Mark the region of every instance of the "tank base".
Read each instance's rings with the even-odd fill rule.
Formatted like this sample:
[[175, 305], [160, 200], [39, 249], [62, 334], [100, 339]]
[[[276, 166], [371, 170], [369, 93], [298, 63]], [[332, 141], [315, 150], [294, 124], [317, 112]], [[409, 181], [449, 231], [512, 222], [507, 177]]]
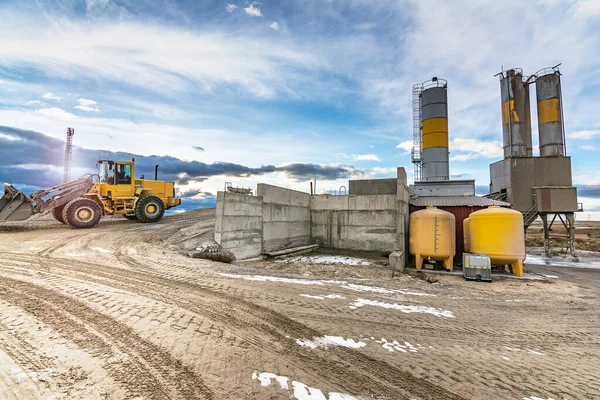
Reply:
[[424, 261], [422, 256], [418, 254], [415, 254], [415, 266], [417, 270], [421, 270], [423, 265], [423, 261]]
[[450, 257], [444, 261], [444, 265], [445, 269], [451, 272], [453, 271], [453, 257]]
[[511, 265], [511, 267], [512, 273], [517, 276], [522, 277], [523, 275], [523, 262], [522, 260], [518, 260], [509, 265]]

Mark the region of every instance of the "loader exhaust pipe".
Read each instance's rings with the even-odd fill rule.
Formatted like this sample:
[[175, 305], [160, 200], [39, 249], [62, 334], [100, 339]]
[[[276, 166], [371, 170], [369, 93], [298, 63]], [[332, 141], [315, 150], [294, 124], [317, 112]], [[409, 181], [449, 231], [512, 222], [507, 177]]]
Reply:
[[155, 165], [155, 181], [159, 180], [158, 179], [158, 171], [159, 165]]

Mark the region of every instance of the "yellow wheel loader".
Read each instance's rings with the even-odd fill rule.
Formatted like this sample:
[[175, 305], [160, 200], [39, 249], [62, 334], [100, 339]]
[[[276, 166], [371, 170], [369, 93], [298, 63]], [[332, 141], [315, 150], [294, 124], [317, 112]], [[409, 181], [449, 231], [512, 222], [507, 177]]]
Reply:
[[120, 214], [129, 219], [148, 223], [160, 221], [165, 210], [181, 204], [181, 199], [175, 196], [174, 182], [157, 181], [157, 168], [155, 172], [155, 180], [141, 179], [134, 179], [135, 159], [131, 161], [120, 161], [102, 160], [98, 161], [99, 173], [86, 175], [77, 180], [35, 192], [28, 197], [8, 183], [4, 186], [5, 194], [0, 200], [0, 222], [25, 220], [35, 213], [51, 212], [55, 219], [74, 228], [90, 228], [96, 225], [102, 216]]

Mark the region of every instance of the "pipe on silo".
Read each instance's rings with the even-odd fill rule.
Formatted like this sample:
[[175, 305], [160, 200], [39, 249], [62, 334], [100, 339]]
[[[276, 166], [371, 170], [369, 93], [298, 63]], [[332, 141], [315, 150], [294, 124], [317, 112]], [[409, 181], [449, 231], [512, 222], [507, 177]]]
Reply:
[[[447, 93], [447, 85], [445, 81], [435, 78], [429, 83], [424, 83], [425, 88], [421, 94], [421, 123], [422, 145], [422, 176], [424, 181], [443, 180], [449, 180], [448, 124]], [[435, 86], [427, 88], [428, 85], [435, 85]]]
[[531, 113], [530, 108], [529, 83], [524, 80], [523, 75], [520, 69], [510, 69], [499, 74], [500, 76], [502, 116], [503, 144], [504, 158], [513, 157], [532, 157]]
[[543, 70], [542, 75], [538, 74], [535, 82], [536, 86], [540, 155], [542, 157], [546, 157], [565, 156], [565, 142], [562, 115], [562, 99], [560, 73], [557, 68]]

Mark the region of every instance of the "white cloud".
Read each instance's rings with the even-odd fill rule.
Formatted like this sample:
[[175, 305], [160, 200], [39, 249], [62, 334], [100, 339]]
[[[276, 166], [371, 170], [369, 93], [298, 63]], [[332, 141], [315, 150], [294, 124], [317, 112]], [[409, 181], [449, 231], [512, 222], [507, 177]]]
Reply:
[[476, 139], [456, 138], [450, 142], [449, 146], [451, 152], [463, 152], [464, 154], [453, 155], [450, 159], [452, 161], [465, 161], [478, 158], [494, 158], [503, 157], [503, 151], [501, 141], [484, 141]]
[[353, 155], [352, 158], [355, 161], [375, 161], [379, 162], [382, 161], [381, 158], [374, 154], [364, 154], [362, 155]]
[[236, 8], [237, 10], [238, 6], [234, 4], [227, 4], [225, 8], [227, 12], [232, 13]]
[[96, 107], [92, 107], [84, 105], [79, 105], [72, 108], [77, 109], [87, 112], [99, 112], [100, 110], [100, 109]]
[[252, 2], [248, 7], [244, 8], [246, 14], [252, 17], [260, 17], [263, 15], [262, 14], [259, 8], [255, 7], [256, 2]]
[[350, 157], [347, 154], [343, 153], [335, 153], [335, 156], [338, 157], [347, 159]]
[[97, 102], [93, 100], [81, 98], [76, 101], [81, 105], [86, 105], [88, 106], [97, 105]]
[[585, 130], [581, 131], [578, 131], [567, 136], [572, 139], [582, 139], [584, 140], [591, 139], [596, 136], [600, 135], [600, 130]]
[[591, 145], [585, 145], [581, 146], [577, 146], [578, 149], [585, 150], [595, 151], [596, 150], [595, 146]]
[[279, 31], [279, 24], [276, 22], [272, 22], [274, 23], [270, 24], [270, 28], [271, 28], [276, 31]]
[[87, 112], [99, 112], [100, 108], [97, 106], [97, 102], [93, 100], [81, 98], [77, 100], [77, 101], [79, 105], [78, 105], [73, 108], [78, 109]]
[[34, 105], [41, 104], [41, 101], [37, 100], [33, 100], [29, 101], [25, 104], [30, 105]]
[[61, 102], [59, 101], [63, 98], [56, 95], [55, 95], [51, 92], [47, 92], [41, 97], [45, 99], [55, 100]]
[[390, 175], [395, 175], [397, 172], [397, 168], [393, 167], [385, 168], [379, 167], [375, 167], [370, 169], [370, 171], [373, 176]]
[[[228, 34], [220, 32], [199, 33], [166, 27], [141, 25], [128, 22], [116, 24], [82, 24], [70, 21], [64, 21], [51, 26], [28, 26], [0, 24], [0, 37], [12, 37], [10, 41], [3, 43], [0, 65], [15, 63], [27, 63], [44, 71], [48, 78], [77, 81], [81, 78], [104, 79], [115, 82], [122, 82], [165, 94], [164, 88], [169, 87], [168, 93], [174, 96], [180, 92], [199, 89], [208, 92], [215, 91], [222, 87], [235, 91], [247, 92], [257, 97], [271, 98], [279, 93], [298, 98], [297, 90], [314, 97], [314, 82], [318, 80], [315, 75], [325, 67], [319, 56], [309, 46], [304, 50], [292, 42], [273, 43], [243, 34]], [[321, 86], [323, 94], [334, 92], [325, 84]], [[44, 97], [59, 100], [58, 96], [48, 92]], [[54, 44], [58, 42], [62, 44], [58, 50]]]
[[406, 152], [403, 153], [403, 155], [410, 154], [412, 154], [411, 153], [413, 146], [413, 141], [403, 141], [396, 146], [396, 148], [402, 149]]
[[44, 108], [36, 110], [35, 111], [36, 114], [40, 114], [49, 117], [55, 118], [57, 119], [72, 120], [77, 118], [75, 115], [65, 111], [62, 109], [56, 107], [52, 107], [50, 108]]

